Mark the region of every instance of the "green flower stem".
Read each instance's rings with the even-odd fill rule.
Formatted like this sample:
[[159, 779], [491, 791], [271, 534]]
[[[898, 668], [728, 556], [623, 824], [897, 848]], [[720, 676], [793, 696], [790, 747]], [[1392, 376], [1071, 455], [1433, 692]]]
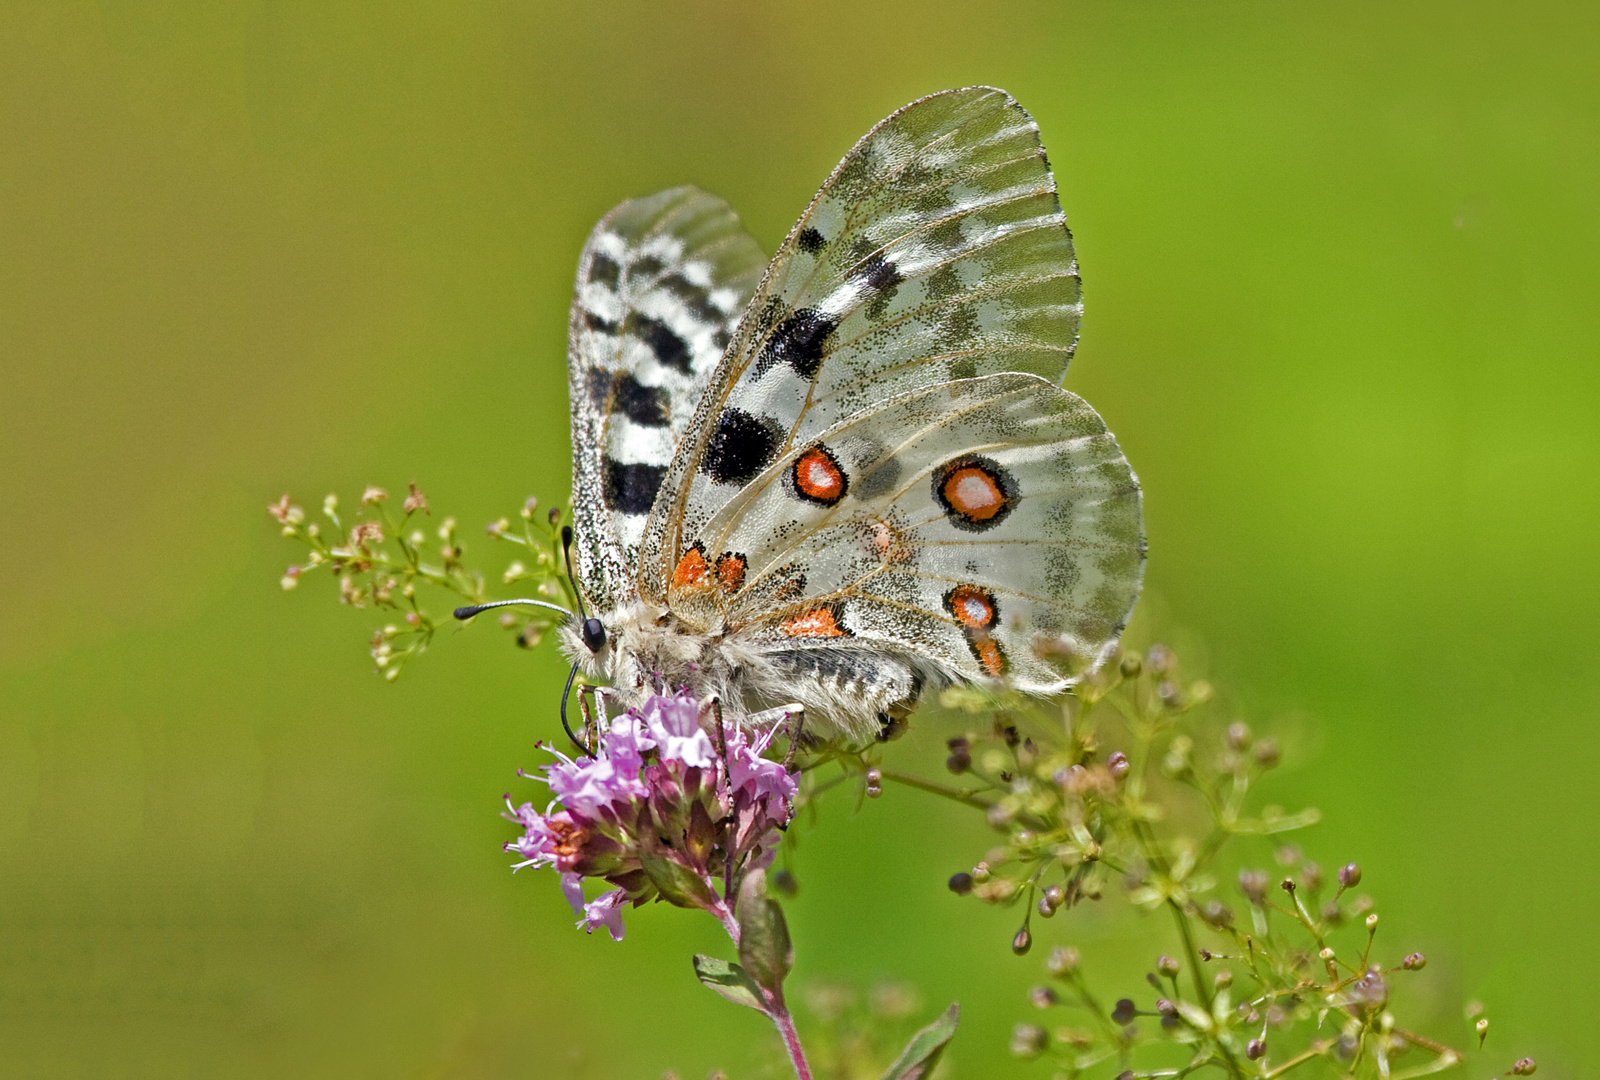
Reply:
[[979, 809], [987, 811], [993, 804], [978, 797], [976, 789], [956, 789], [911, 775], [889, 770], [880, 770], [882, 777], [928, 793], [940, 796]]

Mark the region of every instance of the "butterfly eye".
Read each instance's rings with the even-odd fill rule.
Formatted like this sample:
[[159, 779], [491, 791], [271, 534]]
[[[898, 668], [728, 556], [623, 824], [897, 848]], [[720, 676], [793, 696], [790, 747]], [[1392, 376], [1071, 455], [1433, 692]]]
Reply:
[[581, 632], [581, 637], [584, 644], [592, 653], [597, 653], [606, 645], [606, 634], [604, 626], [599, 619], [591, 617], [583, 621]]

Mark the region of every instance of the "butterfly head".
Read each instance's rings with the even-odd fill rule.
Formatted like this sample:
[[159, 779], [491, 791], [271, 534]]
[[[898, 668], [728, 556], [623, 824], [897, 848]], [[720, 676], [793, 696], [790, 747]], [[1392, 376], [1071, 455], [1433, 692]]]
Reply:
[[581, 639], [585, 647], [593, 654], [598, 654], [606, 645], [607, 637], [604, 625], [599, 618], [590, 617], [583, 620], [580, 633]]

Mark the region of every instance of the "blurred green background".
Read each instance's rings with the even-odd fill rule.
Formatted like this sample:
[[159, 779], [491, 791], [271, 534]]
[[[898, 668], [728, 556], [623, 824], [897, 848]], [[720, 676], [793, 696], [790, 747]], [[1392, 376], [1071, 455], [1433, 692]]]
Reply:
[[[924, 92], [981, 82], [1007, 87], [1039, 120], [1078, 242], [1088, 296], [1084, 339], [1068, 383], [1105, 414], [1147, 485], [1152, 623], [1203, 646], [1204, 664], [1257, 724], [1282, 723], [1290, 757], [1270, 796], [1327, 813], [1303, 843], [1326, 864], [1361, 859], [1393, 950], [1424, 949], [1439, 1000], [1484, 999], [1504, 1062], [1528, 1051], [1553, 1075], [1595, 1077], [1592, 986], [1600, 939], [1596, 814], [1600, 472], [1600, 8], [1574, 4], [474, 4], [53, 2], [0, 5], [0, 488], [9, 525], [0, 538], [0, 1074], [20, 1076], [650, 1077], [752, 1071], [763, 1023], [694, 985], [687, 955], [720, 948], [711, 919], [658, 906], [633, 915], [623, 944], [579, 934], [549, 875], [509, 875], [497, 800], [548, 728], [562, 670], [553, 650], [522, 654], [487, 627], [443, 642], [393, 687], [374, 677], [363, 646], [376, 617], [337, 608], [323, 581], [283, 595], [276, 578], [296, 556], [262, 512], [286, 488], [304, 502], [417, 479], [469, 537], [531, 493], [565, 500], [564, 322], [577, 250], [593, 221], [620, 199], [688, 181], [727, 197], [770, 251], [839, 156], [878, 118]], [[987, 846], [978, 822], [897, 789], [857, 812], [840, 799], [800, 848], [797, 978], [912, 979], [931, 1012], [960, 997], [957, 1076], [1048, 1074], [1009, 1060], [1003, 1043], [1039, 967], [1006, 951], [1015, 916], [954, 899], [941, 884]], [[1169, 947], [1166, 923], [1071, 917], [1040, 933], [1131, 964]], [[928, 722], [895, 751], [932, 753], [943, 733]], [[1438, 1034], [1468, 1041], [1452, 1005]]]

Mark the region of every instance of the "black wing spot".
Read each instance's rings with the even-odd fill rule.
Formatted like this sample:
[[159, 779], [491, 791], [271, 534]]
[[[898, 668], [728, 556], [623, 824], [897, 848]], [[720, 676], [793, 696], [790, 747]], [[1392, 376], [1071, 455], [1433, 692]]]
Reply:
[[690, 351], [687, 342], [662, 321], [635, 313], [630, 319], [629, 330], [651, 349], [659, 363], [687, 375], [692, 374]]
[[826, 240], [815, 227], [809, 226], [802, 231], [797, 238], [798, 247], [805, 253], [814, 254], [821, 250], [826, 245]]
[[620, 268], [617, 262], [604, 254], [595, 253], [590, 261], [587, 278], [590, 283], [600, 284], [615, 290], [619, 284], [620, 274]]
[[606, 456], [603, 460], [603, 493], [606, 506], [610, 509], [632, 515], [642, 515], [650, 512], [666, 471], [666, 467], [632, 463], [622, 463]]
[[618, 324], [605, 319], [589, 311], [584, 311], [584, 322], [588, 329], [607, 334], [616, 334], [618, 330]]
[[781, 321], [764, 344], [755, 365], [754, 375], [758, 378], [773, 367], [781, 363], [787, 363], [806, 380], [814, 379], [826, 352], [826, 340], [839, 325], [839, 320], [808, 308], [794, 311]]
[[638, 382], [630, 372], [617, 377], [615, 388], [615, 407], [636, 424], [647, 427], [667, 427], [670, 421], [669, 400], [664, 388], [646, 386]]
[[781, 438], [777, 422], [734, 408], [725, 408], [719, 417], [714, 431], [707, 445], [700, 469], [716, 483], [746, 484], [763, 470], [773, 459]]
[[660, 273], [665, 267], [665, 262], [655, 255], [647, 255], [636, 260], [629, 266], [630, 274], [644, 276], [652, 276]]
[[672, 273], [662, 278], [659, 285], [670, 292], [699, 319], [708, 323], [720, 323], [726, 317], [724, 313], [711, 303], [708, 290], [691, 282], [680, 273]]
[[905, 280], [893, 261], [885, 258], [881, 252], [874, 252], [860, 263], [850, 276], [863, 285], [867, 292], [866, 314], [868, 318], [874, 321], [881, 319], [886, 312], [888, 304], [896, 294], [898, 285]]

